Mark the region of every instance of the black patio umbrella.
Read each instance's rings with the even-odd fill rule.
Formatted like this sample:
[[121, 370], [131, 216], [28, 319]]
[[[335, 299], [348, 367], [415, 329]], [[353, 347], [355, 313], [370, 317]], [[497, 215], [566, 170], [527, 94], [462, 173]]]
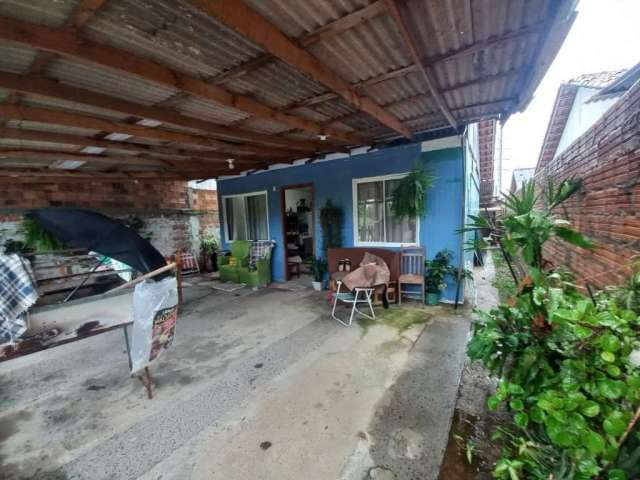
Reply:
[[[145, 273], [153, 271], [166, 265], [166, 261], [160, 252], [153, 247], [149, 242], [141, 237], [132, 229], [118, 221], [93, 211], [64, 208], [47, 208], [30, 211], [26, 216], [38, 224], [50, 234], [70, 248], [81, 248], [96, 252], [119, 261], [140, 272]], [[158, 275], [157, 280], [171, 274], [168, 271], [165, 275]]]

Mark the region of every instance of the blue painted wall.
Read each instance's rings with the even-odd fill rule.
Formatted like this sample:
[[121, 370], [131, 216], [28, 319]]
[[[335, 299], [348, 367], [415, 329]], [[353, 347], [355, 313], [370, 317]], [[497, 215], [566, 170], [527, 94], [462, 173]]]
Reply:
[[[313, 183], [315, 196], [314, 203], [316, 254], [322, 251], [319, 208], [330, 198], [334, 204], [342, 207], [344, 213], [343, 232], [343, 246], [353, 246], [354, 238], [352, 188], [352, 179], [408, 172], [418, 160], [436, 177], [435, 185], [428, 191], [427, 209], [420, 222], [420, 242], [426, 249], [428, 258], [432, 258], [440, 249], [447, 248], [453, 252], [455, 265], [460, 261], [461, 235], [455, 232], [461, 227], [464, 205], [463, 148], [449, 148], [423, 153], [419, 142], [340, 159], [278, 169], [241, 177], [219, 180], [217, 186], [221, 206], [223, 196], [267, 190], [268, 194], [269, 226], [270, 236], [277, 243], [273, 259], [273, 276], [276, 281], [284, 281], [284, 265], [281, 208], [281, 187], [290, 185]], [[450, 285], [444, 293], [444, 299], [451, 300], [455, 299], [455, 286]], [[225, 241], [223, 211], [221, 207], [220, 212], [221, 235], [224, 248], [229, 248]]]

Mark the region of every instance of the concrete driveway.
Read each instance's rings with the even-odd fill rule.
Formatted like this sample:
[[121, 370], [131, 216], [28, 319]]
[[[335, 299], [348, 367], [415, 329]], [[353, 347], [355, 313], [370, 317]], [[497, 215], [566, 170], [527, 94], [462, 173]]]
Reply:
[[[402, 422], [431, 404], [422, 397], [425, 388], [433, 391], [437, 401], [449, 396], [454, 403], [468, 328], [467, 315], [455, 315], [447, 308], [431, 310], [431, 321], [402, 330], [386, 325], [343, 327], [330, 319], [325, 295], [308, 290], [293, 292], [269, 288], [253, 292], [246, 289], [230, 294], [199, 286], [186, 288], [186, 303], [179, 319], [175, 344], [151, 369], [156, 386], [155, 398], [149, 401], [140, 382], [129, 376], [122, 332], [115, 331], [72, 344], [0, 364], [0, 461], [4, 478], [107, 479], [321, 479], [410, 478], [414, 471], [394, 471], [394, 464], [415, 461], [418, 470], [425, 455], [434, 459], [436, 477], [439, 461], [429, 442], [429, 425], [447, 435], [450, 420], [447, 405], [435, 404], [439, 411], [434, 422], [410, 428]], [[431, 375], [423, 368], [432, 360], [434, 369], [444, 357], [448, 364], [444, 375]], [[419, 389], [409, 395], [405, 383], [411, 371], [421, 374], [410, 382]]]

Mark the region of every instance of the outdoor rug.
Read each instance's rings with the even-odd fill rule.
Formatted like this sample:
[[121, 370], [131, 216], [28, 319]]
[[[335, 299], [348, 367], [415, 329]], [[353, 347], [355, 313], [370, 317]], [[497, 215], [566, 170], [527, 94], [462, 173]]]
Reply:
[[214, 281], [199, 284], [202, 286], [208, 286], [214, 289], [223, 291], [228, 292], [233, 292], [242, 288], [247, 285], [243, 283], [223, 282], [216, 280], [212, 280]]

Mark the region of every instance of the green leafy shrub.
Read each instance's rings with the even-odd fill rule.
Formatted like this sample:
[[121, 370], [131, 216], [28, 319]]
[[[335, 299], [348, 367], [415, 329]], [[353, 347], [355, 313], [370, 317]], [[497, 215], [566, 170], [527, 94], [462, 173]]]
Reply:
[[[627, 302], [603, 293], [597, 303], [577, 292], [570, 274], [553, 268], [543, 257], [544, 243], [554, 237], [584, 248], [590, 248], [593, 244], [571, 228], [567, 219], [556, 216], [552, 211], [579, 189], [580, 181], [572, 179], [561, 183], [557, 189], [551, 182], [539, 197], [532, 182], [525, 185], [519, 195], [508, 195], [504, 202], [506, 213], [492, 229], [508, 254], [522, 262], [527, 273], [517, 286], [516, 294], [506, 302], [488, 312], [480, 312], [468, 349], [469, 358], [480, 361], [500, 380], [495, 394], [488, 399], [488, 407], [493, 410], [503, 405], [513, 416], [513, 427], [504, 429], [503, 453], [494, 470], [494, 477], [508, 479], [575, 480], [605, 478], [618, 480], [637, 478], [640, 461], [640, 436], [633, 430], [634, 413], [640, 405], [640, 318]], [[474, 218], [473, 228], [488, 224], [484, 219]]]
[[445, 280], [447, 275], [456, 276], [456, 269], [451, 264], [453, 253], [450, 251], [445, 249], [438, 252], [433, 260], [425, 260], [425, 290], [429, 293], [438, 293], [446, 288]]
[[26, 218], [23, 222], [22, 227], [25, 239], [24, 243], [26, 248], [37, 252], [52, 251], [63, 249], [64, 247], [63, 243], [49, 233], [37, 223], [30, 219]]

